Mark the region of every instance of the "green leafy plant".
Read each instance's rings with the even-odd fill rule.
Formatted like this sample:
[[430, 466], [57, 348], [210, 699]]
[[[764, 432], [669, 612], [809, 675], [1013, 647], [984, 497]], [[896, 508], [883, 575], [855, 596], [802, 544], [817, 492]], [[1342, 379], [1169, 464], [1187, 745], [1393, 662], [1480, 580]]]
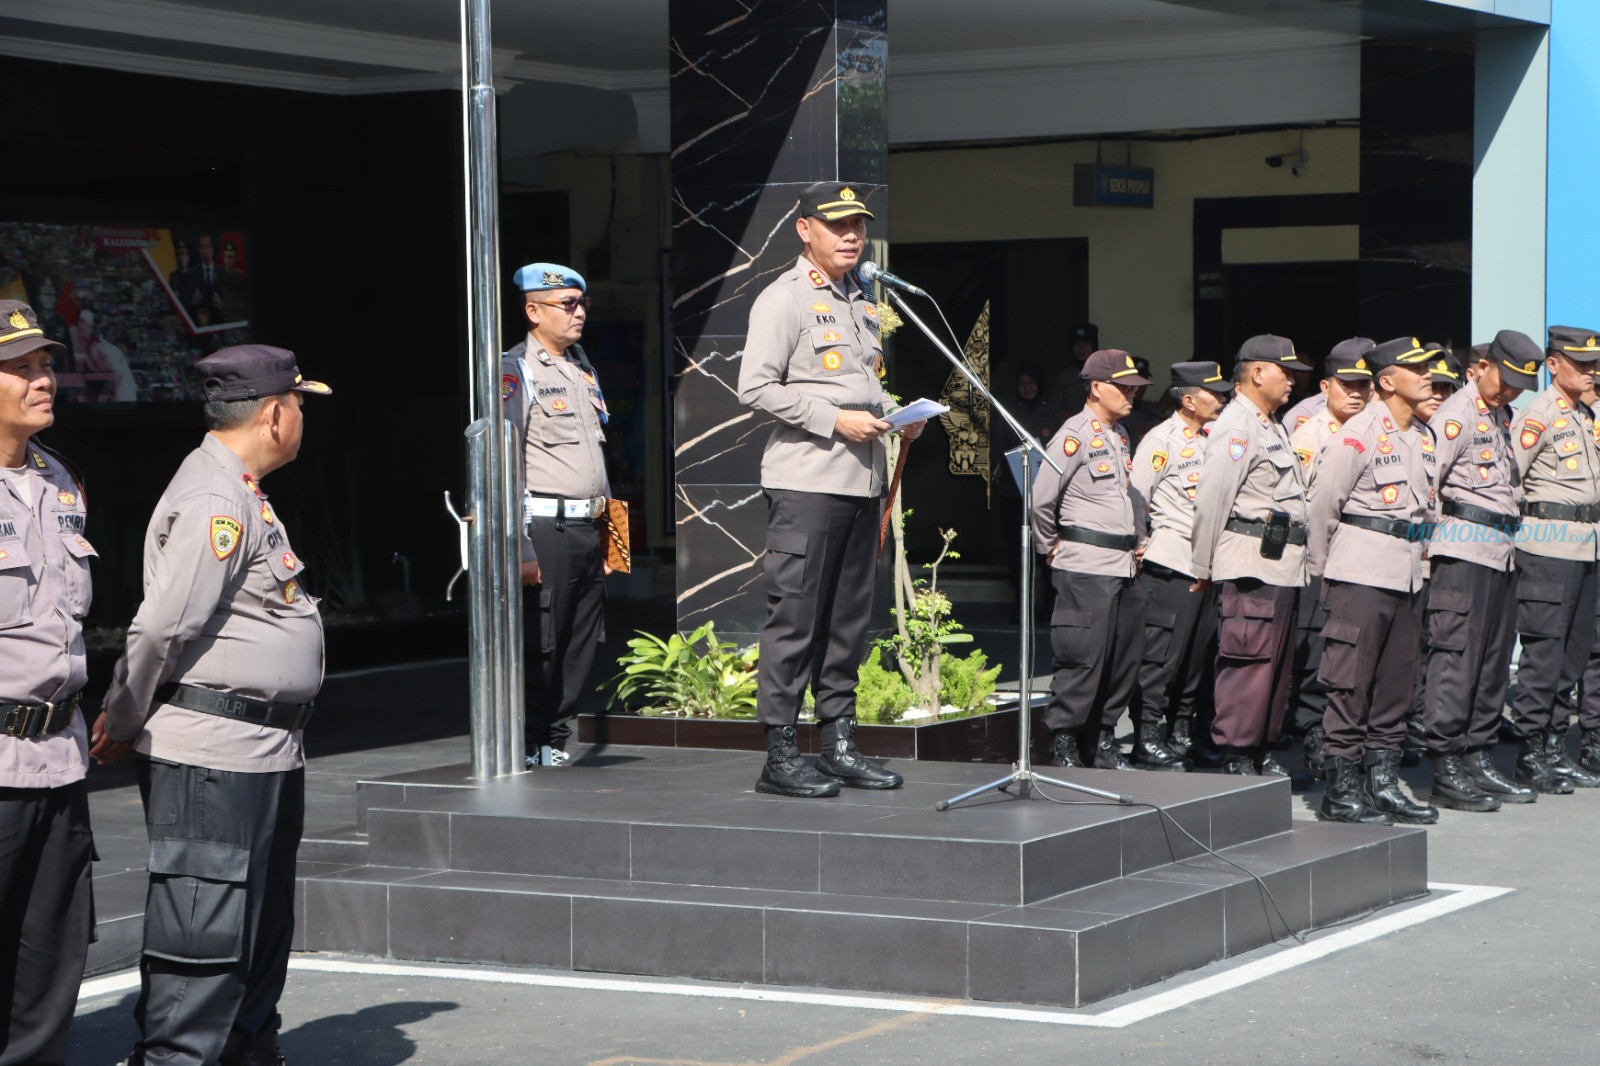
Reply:
[[707, 622], [686, 638], [677, 632], [665, 640], [643, 631], [626, 643], [629, 651], [617, 660], [621, 670], [609, 683], [616, 685], [607, 707], [623, 704], [645, 715], [739, 719], [754, 718], [756, 709], [758, 645], [741, 649], [734, 642], [717, 640], [712, 622]]
[[[961, 558], [951, 547], [957, 533], [954, 529], [941, 529], [942, 545], [938, 557], [922, 567], [930, 573], [927, 580], [911, 580], [902, 559], [898, 561], [896, 606], [891, 611], [896, 620], [896, 633], [876, 643], [893, 655], [900, 671], [914, 694], [916, 706], [936, 713], [941, 705], [941, 675], [946, 646], [958, 643], [970, 643], [973, 639], [953, 617], [951, 601], [938, 588], [938, 568], [944, 562]], [[902, 543], [897, 530], [897, 547]]]
[[941, 683], [940, 699], [943, 706], [951, 706], [966, 714], [978, 713], [986, 708], [986, 700], [994, 692], [1001, 666], [988, 667], [986, 656], [982, 650], [974, 650], [968, 656], [958, 657], [947, 652], [942, 656], [940, 673]]
[[897, 669], [885, 667], [882, 662], [883, 649], [875, 645], [859, 669], [856, 696], [856, 714], [858, 722], [865, 724], [895, 724], [904, 713], [915, 705], [915, 697], [910, 687]]

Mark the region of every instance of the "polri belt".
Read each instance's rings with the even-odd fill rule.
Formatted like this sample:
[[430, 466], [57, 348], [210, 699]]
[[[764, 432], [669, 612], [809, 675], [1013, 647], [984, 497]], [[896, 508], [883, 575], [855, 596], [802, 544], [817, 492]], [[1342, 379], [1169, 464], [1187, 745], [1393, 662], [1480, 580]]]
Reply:
[[606, 511], [606, 498], [602, 496], [583, 499], [576, 499], [530, 494], [525, 501], [525, 517], [591, 519]]
[[1521, 511], [1524, 516], [1549, 520], [1590, 523], [1600, 521], [1600, 505], [1594, 504], [1577, 505], [1530, 501], [1525, 501], [1521, 506]]
[[1405, 520], [1363, 515], [1341, 514], [1340, 519], [1341, 523], [1369, 530], [1409, 541], [1419, 541], [1427, 539], [1433, 528], [1433, 523], [1414, 523]]
[[[1225, 530], [1257, 538], [1263, 538], [1269, 523], [1250, 521], [1230, 516], [1226, 523]], [[1307, 531], [1304, 525], [1290, 525], [1287, 530], [1287, 538], [1286, 543], [1303, 547], [1307, 542]]]
[[1127, 551], [1136, 548], [1138, 537], [1134, 534], [1117, 534], [1071, 526], [1063, 526], [1058, 529], [1058, 539], [1088, 544], [1104, 548]]
[[847, 403], [836, 405], [841, 410], [860, 411], [869, 413], [880, 420], [883, 416], [883, 405], [875, 403]]
[[288, 730], [301, 729], [311, 720], [316, 701], [299, 704], [276, 703], [236, 694], [217, 692], [189, 684], [169, 683], [156, 690], [157, 702], [263, 726]]
[[0, 733], [15, 738], [26, 739], [63, 732], [71, 725], [80, 703], [82, 693], [75, 693], [67, 699], [37, 704], [20, 703], [0, 704]]
[[1146, 560], [1141, 563], [1141, 572], [1163, 580], [1182, 580], [1191, 582], [1195, 580], [1192, 575], [1186, 574], [1174, 569], [1152, 561]]
[[1504, 514], [1447, 499], [1442, 502], [1442, 511], [1445, 516], [1457, 518], [1472, 523], [1494, 528], [1509, 535], [1515, 536], [1521, 526], [1519, 516]]

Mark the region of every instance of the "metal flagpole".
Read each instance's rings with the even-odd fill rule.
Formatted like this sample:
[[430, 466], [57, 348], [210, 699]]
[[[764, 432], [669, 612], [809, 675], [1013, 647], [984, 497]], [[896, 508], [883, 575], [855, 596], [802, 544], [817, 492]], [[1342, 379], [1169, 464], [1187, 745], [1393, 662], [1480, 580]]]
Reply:
[[511, 425], [500, 417], [498, 339], [500, 319], [496, 133], [489, 0], [461, 0], [465, 200], [471, 423], [466, 431], [468, 446], [468, 559], [473, 777], [501, 777], [520, 770], [524, 756], [522, 634], [518, 524], [521, 519], [521, 480]]

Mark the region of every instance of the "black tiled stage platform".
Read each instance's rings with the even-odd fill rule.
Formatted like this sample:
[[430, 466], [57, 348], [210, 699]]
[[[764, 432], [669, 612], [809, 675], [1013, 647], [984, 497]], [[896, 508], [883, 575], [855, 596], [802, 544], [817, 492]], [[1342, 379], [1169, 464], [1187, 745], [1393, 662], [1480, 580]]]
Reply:
[[[888, 793], [849, 791], [830, 801], [785, 800], [752, 792], [761, 756], [737, 752], [611, 748], [601, 757], [477, 787], [461, 765], [361, 783], [357, 831], [303, 850], [300, 948], [422, 958], [1079, 1006], [1260, 946], [1286, 932], [1321, 926], [1426, 892], [1426, 833], [1291, 821], [1289, 784], [1281, 779], [1091, 771], [1056, 772], [1166, 809], [1080, 802], [1067, 805], [996, 795], [946, 813], [933, 812], [933, 802], [997, 776], [994, 766], [908, 762], [906, 788]], [[1174, 824], [1265, 880], [1283, 921], [1251, 878], [1205, 853]]]

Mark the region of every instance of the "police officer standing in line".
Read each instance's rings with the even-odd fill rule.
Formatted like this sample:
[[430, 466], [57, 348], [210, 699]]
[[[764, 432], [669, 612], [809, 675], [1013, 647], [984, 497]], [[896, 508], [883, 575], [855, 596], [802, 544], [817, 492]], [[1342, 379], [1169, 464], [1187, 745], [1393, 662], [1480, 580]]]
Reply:
[[[1144, 653], [1137, 674], [1142, 700], [1138, 715], [1134, 762], [1145, 769], [1188, 770], [1195, 743], [1193, 728], [1200, 687], [1216, 649], [1215, 591], [1194, 592], [1190, 544], [1195, 499], [1204, 458], [1207, 428], [1217, 418], [1235, 387], [1216, 362], [1195, 361], [1173, 364], [1171, 396], [1177, 408], [1173, 415], [1147, 433], [1135, 452], [1130, 486], [1135, 509], [1135, 527], [1142, 535], [1147, 531], [1138, 580], [1145, 600]], [[1171, 717], [1170, 738], [1164, 743], [1159, 729], [1164, 716]]]
[[87, 673], [81, 621], [91, 605], [89, 558], [96, 554], [83, 535], [85, 495], [66, 463], [34, 438], [54, 423], [55, 376], [51, 359], [63, 346], [48, 338], [28, 304], [0, 300], [0, 1064], [62, 1064], [92, 931], [90, 812], [85, 778], [88, 766], [87, 729], [78, 707]]
[[1309, 370], [1287, 338], [1261, 334], [1244, 342], [1235, 360], [1235, 397], [1211, 427], [1196, 500], [1192, 552], [1193, 591], [1202, 592], [1211, 582], [1219, 582], [1219, 638], [1212, 736], [1224, 755], [1226, 772], [1287, 775], [1267, 748], [1281, 730], [1291, 668], [1297, 598], [1306, 583], [1305, 549], [1307, 516], [1304, 477], [1283, 428], [1271, 417], [1287, 400], [1293, 388], [1292, 370]]
[[[883, 419], [889, 405], [877, 373], [883, 359], [877, 308], [855, 273], [866, 244], [866, 221], [873, 217], [853, 187], [835, 181], [810, 185], [801, 193], [796, 231], [804, 247], [799, 259], [761, 292], [752, 308], [739, 379], [739, 401], [778, 420], [762, 458], [762, 485], [770, 507], [764, 564], [768, 612], [760, 641], [757, 713], [766, 730], [768, 758], [756, 785], [759, 792], [798, 797], [836, 796], [841, 786], [874, 789], [899, 788], [904, 779], [864, 758], [854, 743], [855, 691], [871, 606], [886, 469], [883, 435], [893, 428]], [[794, 733], [809, 685], [821, 729], [821, 751], [815, 770], [800, 756]], [[924, 425], [916, 421], [901, 428], [906, 439], [916, 439]]]
[[134, 1012], [142, 1036], [127, 1064], [281, 1066], [278, 1010], [293, 936], [295, 864], [305, 816], [303, 730], [323, 676], [323, 631], [317, 601], [302, 588], [305, 567], [260, 482], [297, 457], [303, 437], [303, 393], [329, 394], [329, 386], [302, 378], [292, 352], [260, 344], [221, 349], [194, 364], [204, 380], [206, 437], [182, 464], [158, 501], [146, 532], [143, 566], [144, 594], [92, 735], [95, 759], [114, 763], [134, 749], [150, 844], [140, 993]]
[[[1347, 421], [1362, 411], [1372, 398], [1372, 373], [1363, 357], [1375, 346], [1371, 338], [1355, 337], [1337, 343], [1324, 361], [1324, 376], [1317, 396], [1324, 402], [1296, 424], [1286, 417], [1285, 424], [1294, 425], [1289, 442], [1303, 468], [1309, 496], [1324, 447]], [[1317, 676], [1323, 650], [1322, 630], [1327, 618], [1321, 597], [1315, 589], [1299, 597], [1296, 622], [1296, 639], [1287, 713], [1303, 739], [1305, 767], [1313, 783], [1323, 777], [1323, 721], [1327, 700], [1326, 691]], [[1297, 787], [1311, 783], [1297, 779]]]
[[1462, 811], [1491, 811], [1506, 803], [1529, 803], [1537, 799], [1534, 790], [1508, 780], [1491, 760], [1504, 705], [1514, 636], [1513, 617], [1517, 579], [1514, 563], [1519, 475], [1507, 434], [1496, 416], [1525, 389], [1537, 387], [1537, 368], [1543, 353], [1535, 341], [1520, 332], [1501, 330], [1478, 363], [1470, 381], [1440, 406], [1429, 425], [1436, 431], [1438, 522], [1429, 545], [1430, 586], [1425, 615], [1426, 658], [1423, 733], [1434, 771], [1432, 803]]
[[[1118, 420], [1130, 412], [1134, 395], [1149, 382], [1124, 350], [1093, 352], [1083, 364], [1088, 397], [1085, 408], [1068, 419], [1046, 445], [1062, 472], [1044, 463], [1033, 485], [1031, 504], [1036, 549], [1046, 557], [1056, 595], [1051, 625], [1054, 678], [1043, 721], [1051, 734], [1051, 764], [1057, 766], [1084, 766], [1080, 740], [1093, 739], [1092, 764], [1102, 769], [1131, 769], [1115, 742], [1115, 723], [1129, 704], [1142, 655], [1144, 600], [1136, 579], [1138, 538], [1129, 487], [1130, 451]], [[1080, 737], [1096, 708], [1101, 713], [1097, 738]]]
[[1322, 819], [1376, 824], [1437, 822], [1438, 810], [1415, 803], [1401, 788], [1398, 771], [1413, 687], [1422, 614], [1423, 554], [1435, 497], [1432, 433], [1414, 414], [1433, 398], [1428, 353], [1413, 337], [1378, 344], [1365, 358], [1375, 375], [1376, 401], [1343, 425], [1325, 450], [1310, 497], [1311, 527], [1307, 561], [1314, 579], [1321, 576], [1327, 617], [1320, 677], [1327, 691], [1324, 797], [1317, 814]]
[[[1557, 694], [1556, 722], [1568, 723], [1575, 712], [1578, 716], [1581, 733], [1579, 767], [1591, 773], [1600, 774], [1600, 609], [1597, 609], [1597, 640], [1590, 653], [1580, 684], [1576, 690], [1563, 690]], [[1582, 396], [1582, 401], [1592, 414], [1600, 413], [1600, 398], [1592, 388]]]
[[1513, 452], [1524, 489], [1523, 520], [1517, 542], [1517, 628], [1522, 645], [1511, 719], [1521, 742], [1513, 777], [1543, 793], [1568, 794], [1575, 787], [1600, 787], [1600, 776], [1587, 772], [1568, 759], [1565, 749], [1566, 720], [1556, 720], [1557, 694], [1578, 684], [1596, 636], [1596, 522], [1600, 520], [1600, 450], [1596, 443], [1593, 418], [1580, 397], [1592, 387], [1600, 340], [1591, 330], [1552, 325], [1547, 348], [1551, 387], [1534, 399], [1512, 426]]
[[608, 413], [596, 372], [579, 343], [590, 303], [584, 278], [571, 268], [551, 263], [533, 263], [517, 270], [512, 280], [523, 293], [529, 335], [501, 357], [502, 414], [515, 425], [524, 463], [524, 532], [521, 543], [525, 627], [528, 767], [560, 767], [571, 761], [566, 747], [598, 644], [604, 640], [605, 548], [596, 519], [604, 513], [610, 490], [603, 449]]

